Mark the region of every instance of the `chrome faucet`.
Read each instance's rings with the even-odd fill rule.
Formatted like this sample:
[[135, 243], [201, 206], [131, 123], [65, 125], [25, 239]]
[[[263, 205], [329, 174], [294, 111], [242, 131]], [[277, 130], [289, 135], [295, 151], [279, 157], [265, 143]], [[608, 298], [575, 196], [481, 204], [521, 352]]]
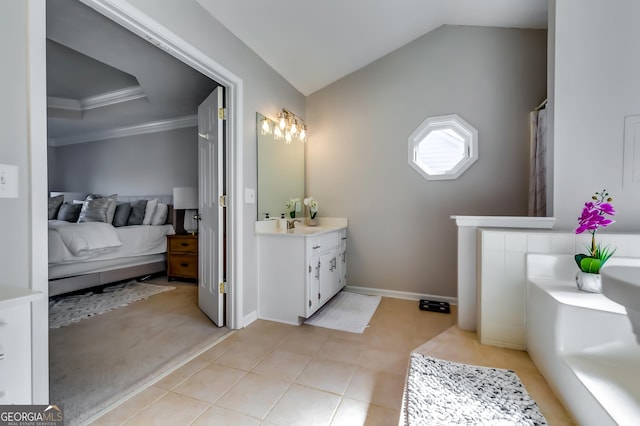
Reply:
[[295, 219], [289, 219], [291, 220], [287, 220], [287, 230], [293, 230], [295, 227], [295, 222], [301, 222], [301, 220]]

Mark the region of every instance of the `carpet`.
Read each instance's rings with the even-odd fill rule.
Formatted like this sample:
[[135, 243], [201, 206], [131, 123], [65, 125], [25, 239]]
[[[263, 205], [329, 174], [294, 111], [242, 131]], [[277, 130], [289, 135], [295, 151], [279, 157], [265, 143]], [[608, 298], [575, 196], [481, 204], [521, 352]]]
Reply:
[[53, 329], [65, 326], [127, 305], [133, 302], [144, 299], [159, 293], [174, 290], [175, 287], [142, 283], [131, 281], [126, 283], [105, 287], [102, 293], [89, 292], [78, 295], [59, 296], [49, 300], [49, 328]]
[[[161, 293], [118, 309], [63, 327], [49, 330], [50, 403], [63, 405], [66, 426], [81, 425], [124, 396], [174, 368], [185, 360], [214, 343], [230, 331], [227, 327], [218, 328], [199, 310], [197, 296], [198, 285], [174, 281], [170, 283], [176, 290]], [[153, 280], [158, 284], [168, 284], [165, 278]]]
[[376, 310], [381, 300], [381, 296], [373, 296], [341, 291], [338, 294], [308, 319], [303, 323], [310, 325], [332, 329], [356, 333], [363, 333]]
[[437, 359], [422, 354], [412, 353], [408, 372], [403, 405], [403, 413], [406, 425], [484, 424], [497, 425], [547, 425], [546, 420], [540, 412], [537, 405], [527, 392], [515, 372], [509, 370], [461, 364]]

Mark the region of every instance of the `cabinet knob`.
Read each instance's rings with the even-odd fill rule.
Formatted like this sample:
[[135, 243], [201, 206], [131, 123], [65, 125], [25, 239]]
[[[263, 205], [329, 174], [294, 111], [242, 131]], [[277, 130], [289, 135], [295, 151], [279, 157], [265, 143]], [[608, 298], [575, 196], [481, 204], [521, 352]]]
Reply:
[[189, 245], [189, 244], [184, 242], [180, 244], [182, 245], [181, 246], [185, 247]]
[[180, 265], [183, 267], [187, 267], [188, 265], [188, 263], [181, 263]]
[[316, 245], [318, 246], [313, 246], [312, 248], [313, 250], [317, 249], [321, 247], [320, 245]]

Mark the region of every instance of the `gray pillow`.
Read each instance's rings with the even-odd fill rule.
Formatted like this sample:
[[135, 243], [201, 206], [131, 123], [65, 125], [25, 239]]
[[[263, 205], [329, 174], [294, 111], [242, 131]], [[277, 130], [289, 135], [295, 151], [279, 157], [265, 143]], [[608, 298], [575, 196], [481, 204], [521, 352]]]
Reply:
[[110, 198], [97, 198], [99, 199], [88, 200], [83, 202], [78, 221], [79, 223], [86, 222], [103, 222], [108, 223], [108, 214], [112, 199]]
[[107, 223], [112, 223], [114, 218], [116, 206], [117, 206], [117, 194], [113, 194], [107, 197], [111, 200], [111, 202], [108, 208], [107, 215]]
[[60, 207], [57, 217], [57, 220], [61, 220], [71, 222], [77, 222], [79, 217], [80, 212], [83, 204], [68, 203], [63, 203]]
[[64, 201], [64, 195], [59, 195], [54, 197], [49, 197], [48, 202], [48, 220], [52, 220], [57, 218], [59, 210]]
[[144, 219], [147, 201], [148, 200], [139, 200], [131, 202], [131, 212], [128, 219], [127, 225], [141, 225]]
[[131, 212], [132, 208], [130, 203], [121, 203], [116, 206], [113, 220], [112, 224], [116, 227], [126, 226]]

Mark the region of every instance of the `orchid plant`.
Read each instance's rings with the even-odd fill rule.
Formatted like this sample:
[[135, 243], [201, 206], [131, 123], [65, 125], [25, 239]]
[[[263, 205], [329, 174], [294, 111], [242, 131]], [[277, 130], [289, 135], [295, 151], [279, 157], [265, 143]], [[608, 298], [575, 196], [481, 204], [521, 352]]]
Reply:
[[575, 260], [580, 269], [584, 272], [591, 273], [599, 273], [600, 269], [605, 263], [614, 253], [615, 249], [611, 250], [608, 246], [603, 247], [595, 242], [595, 234], [600, 227], [605, 227], [616, 222], [608, 217], [614, 216], [615, 211], [611, 203], [612, 199], [606, 189], [601, 192], [596, 192], [591, 201], [586, 202], [581, 215], [578, 219], [578, 226], [575, 231], [576, 235], [587, 231], [591, 233], [591, 244], [586, 246], [588, 254], [575, 254]]
[[300, 200], [297, 198], [291, 198], [286, 202], [285, 206], [291, 218], [295, 218], [296, 212], [296, 207]]
[[304, 205], [308, 207], [309, 208], [310, 218], [313, 220], [316, 216], [318, 212], [318, 202], [311, 197], [309, 197], [304, 199]]

